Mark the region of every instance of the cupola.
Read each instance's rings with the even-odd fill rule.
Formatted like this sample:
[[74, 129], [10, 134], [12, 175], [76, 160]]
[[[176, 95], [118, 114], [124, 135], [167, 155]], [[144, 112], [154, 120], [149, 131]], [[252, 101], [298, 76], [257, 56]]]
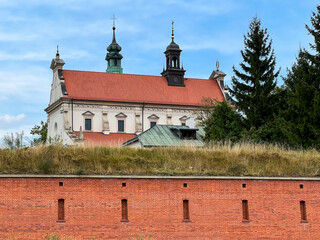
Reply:
[[107, 48], [108, 53], [107, 54], [105, 59], [108, 63], [107, 69], [106, 72], [115, 73], [123, 73], [123, 69], [121, 66], [121, 60], [123, 57], [120, 53], [121, 49], [122, 49], [120, 45], [116, 42], [115, 31], [115, 18], [113, 15], [113, 37], [112, 42]]
[[172, 21], [172, 37], [171, 35], [172, 40], [170, 44], [167, 47], [165, 52], [164, 53], [166, 57], [166, 66], [161, 74], [164, 77], [166, 77], [169, 86], [177, 86], [184, 87], [184, 75], [185, 71], [182, 66], [181, 68], [180, 65], [180, 55], [182, 51], [179, 46], [179, 45], [174, 42], [174, 21]]

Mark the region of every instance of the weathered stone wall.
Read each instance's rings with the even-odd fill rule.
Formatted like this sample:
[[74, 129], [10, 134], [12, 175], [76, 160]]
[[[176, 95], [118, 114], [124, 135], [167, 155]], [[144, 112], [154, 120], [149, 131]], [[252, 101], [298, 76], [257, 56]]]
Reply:
[[[320, 180], [297, 179], [293, 180], [267, 179], [187, 178], [183, 179], [171, 178], [115, 178], [103, 177], [99, 178], [53, 177], [2, 177], [0, 179], [0, 240], [14, 234], [15, 239], [41, 239], [48, 233], [53, 233], [77, 239], [127, 239], [131, 235], [136, 237], [140, 234], [144, 236], [151, 234], [153, 239], [305, 239], [318, 239], [320, 234]], [[127, 199], [128, 207], [128, 222], [121, 221], [121, 199]], [[58, 221], [58, 199], [64, 199], [65, 205], [65, 221]], [[189, 207], [190, 221], [183, 221], [183, 200], [189, 200]], [[249, 221], [243, 221], [242, 200], [248, 200]], [[301, 221], [300, 201], [305, 201], [307, 221]]]

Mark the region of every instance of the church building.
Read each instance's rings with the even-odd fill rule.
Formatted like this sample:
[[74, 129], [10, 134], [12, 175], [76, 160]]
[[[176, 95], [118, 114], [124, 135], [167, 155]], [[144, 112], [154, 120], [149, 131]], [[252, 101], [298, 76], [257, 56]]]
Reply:
[[117, 146], [156, 125], [186, 125], [187, 119], [196, 117], [196, 111], [200, 109], [203, 97], [209, 97], [221, 101], [225, 99], [226, 91], [224, 84], [224, 78], [226, 74], [218, 69], [213, 71], [208, 79], [202, 79], [186, 78], [184, 69], [180, 60], [181, 48], [174, 42], [174, 30], [172, 25], [171, 43], [167, 47], [165, 51], [166, 64], [160, 76], [130, 74], [124, 73], [121, 64], [123, 57], [120, 52], [122, 47], [117, 43], [115, 33], [115, 26], [113, 26], [113, 38], [111, 43], [107, 48], [106, 60], [108, 64], [105, 72], [94, 72], [62, 69], [65, 63], [60, 57], [58, 49], [55, 57], [52, 61], [50, 67], [53, 73], [49, 106], [45, 110], [48, 116], [48, 139], [58, 139], [67, 145], [98, 145]]

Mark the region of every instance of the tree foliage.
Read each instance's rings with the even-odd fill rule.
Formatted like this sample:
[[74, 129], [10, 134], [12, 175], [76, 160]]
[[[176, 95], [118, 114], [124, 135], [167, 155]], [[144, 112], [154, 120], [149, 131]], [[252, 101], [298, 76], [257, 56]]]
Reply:
[[13, 133], [4, 135], [2, 143], [3, 147], [7, 149], [13, 150], [17, 149], [21, 149], [21, 148], [25, 147], [24, 140], [24, 132], [22, 131], [21, 133], [17, 132], [15, 134]]
[[48, 126], [47, 122], [45, 122], [41, 121], [41, 125], [35, 125], [31, 130], [30, 134], [38, 136], [38, 137], [34, 139], [32, 143], [33, 145], [44, 144], [46, 143], [47, 135]]
[[318, 12], [313, 14], [311, 18], [311, 26], [305, 25], [309, 33], [314, 39], [314, 43], [310, 44], [312, 52], [310, 52], [305, 49], [300, 49], [298, 57], [290, 70], [288, 70], [288, 75], [284, 80], [287, 92], [287, 108], [283, 115], [291, 129], [291, 136], [288, 136], [288, 140], [293, 145], [299, 145], [305, 147], [320, 147], [320, 6], [316, 7]]
[[233, 98], [233, 103], [239, 111], [243, 112], [249, 125], [258, 128], [274, 118], [273, 117], [276, 111], [275, 107], [276, 99], [275, 89], [276, 87], [276, 79], [280, 70], [275, 71], [276, 60], [272, 46], [272, 40], [269, 40], [269, 35], [266, 29], [261, 28], [261, 22], [255, 17], [250, 24], [248, 33], [244, 38], [245, 49], [240, 52], [244, 61], [239, 64], [242, 71], [240, 71], [233, 67], [234, 76], [232, 78], [232, 88], [230, 89], [230, 93]]
[[219, 102], [215, 101], [215, 105], [211, 106], [210, 114], [208, 118], [203, 121], [205, 133], [205, 140], [209, 141], [211, 140], [222, 141], [224, 140], [239, 141], [241, 137], [241, 133], [243, 132], [244, 126], [242, 116], [231, 107], [230, 104], [225, 101]]

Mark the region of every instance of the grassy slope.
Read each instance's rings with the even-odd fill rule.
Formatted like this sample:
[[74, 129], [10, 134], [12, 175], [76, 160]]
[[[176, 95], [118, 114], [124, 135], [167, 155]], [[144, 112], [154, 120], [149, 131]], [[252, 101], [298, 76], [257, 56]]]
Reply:
[[320, 176], [320, 153], [314, 150], [304, 151], [285, 150], [279, 147], [247, 144], [240, 144], [232, 146], [227, 144], [225, 145], [215, 145], [209, 148], [204, 149], [184, 148], [164, 148], [142, 149], [120, 148], [96, 147], [87, 148], [81, 147], [71, 147], [67, 148], [60, 146], [39, 147], [13, 151], [0, 149], [0, 174], [87, 174], [108, 175], [112, 174], [116, 175], [121, 174], [125, 175], [129, 174], [142, 175], [187, 175], [238, 176]]

